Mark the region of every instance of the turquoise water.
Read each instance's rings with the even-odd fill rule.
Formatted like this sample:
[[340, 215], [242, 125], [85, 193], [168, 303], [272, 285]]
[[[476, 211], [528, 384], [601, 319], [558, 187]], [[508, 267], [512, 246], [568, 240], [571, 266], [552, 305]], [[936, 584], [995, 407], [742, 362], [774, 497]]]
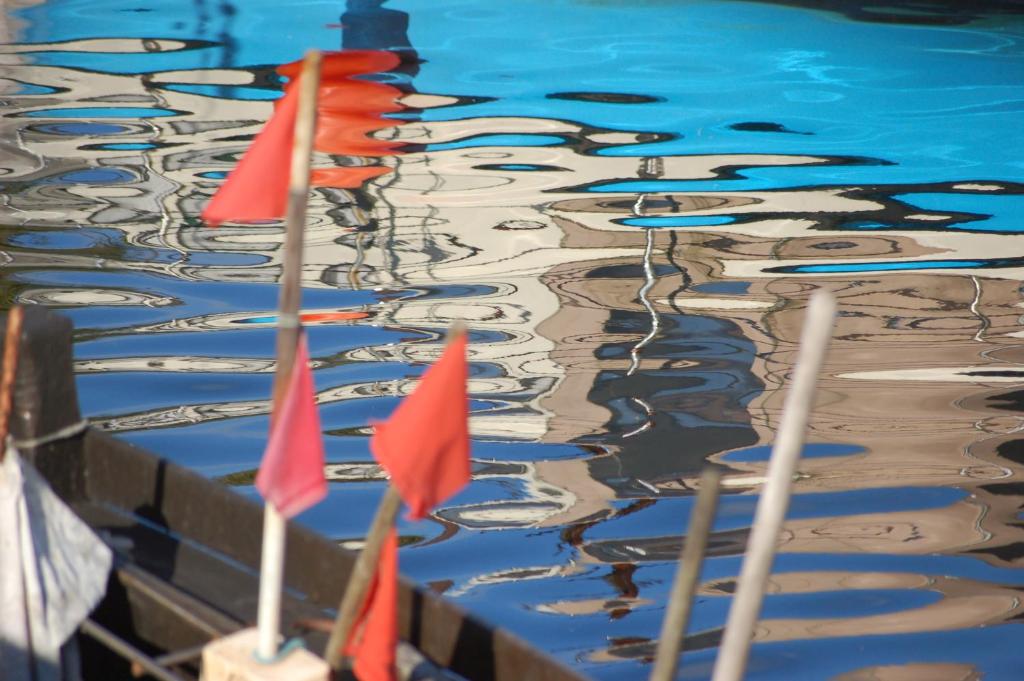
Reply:
[[75, 321], [78, 383], [83, 409], [95, 424], [255, 497], [248, 480], [266, 443], [282, 235], [280, 224], [204, 228], [197, 215], [268, 115], [283, 83], [273, 69], [312, 48], [393, 50], [404, 62], [393, 71], [365, 76], [382, 100], [402, 103], [383, 113], [352, 94], [357, 116], [326, 119], [321, 128], [392, 142], [382, 157], [355, 146], [317, 155], [317, 168], [384, 167], [359, 189], [327, 185], [311, 192], [303, 302], [329, 464], [330, 495], [299, 520], [342, 543], [360, 540], [383, 489], [368, 450], [369, 421], [386, 417], [438, 352], [447, 326], [458, 317], [471, 325], [473, 483], [423, 523], [402, 522], [401, 570], [597, 679], [645, 679], [699, 472], [708, 461], [722, 468], [727, 485], [678, 678], [708, 679], [791, 371], [806, 298], [817, 287], [837, 294], [840, 316], [747, 678], [756, 680], [1017, 679], [1022, 557], [1021, 343], [1024, 207], [1024, 12], [1013, 2], [871, 5], [850, 3], [533, 1], [150, 2], [54, 0], [11, 11], [1, 162], [0, 246], [5, 300], [54, 307]]

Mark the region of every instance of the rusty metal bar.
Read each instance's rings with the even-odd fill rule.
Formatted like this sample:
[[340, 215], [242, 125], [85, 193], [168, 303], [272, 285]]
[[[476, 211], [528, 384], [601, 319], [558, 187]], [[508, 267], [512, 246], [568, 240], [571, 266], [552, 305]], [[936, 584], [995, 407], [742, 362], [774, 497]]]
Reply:
[[17, 370], [18, 358], [23, 318], [23, 311], [21, 307], [16, 305], [9, 312], [5, 337], [2, 373], [0, 377], [0, 463], [4, 460], [6, 453], [6, 441], [9, 430], [10, 416], [12, 408], [12, 396]]
[[185, 681], [185, 679], [159, 665], [156, 660], [107, 629], [90, 619], [85, 619], [80, 628], [82, 632], [99, 642], [115, 653], [137, 665], [146, 673], [161, 681]]

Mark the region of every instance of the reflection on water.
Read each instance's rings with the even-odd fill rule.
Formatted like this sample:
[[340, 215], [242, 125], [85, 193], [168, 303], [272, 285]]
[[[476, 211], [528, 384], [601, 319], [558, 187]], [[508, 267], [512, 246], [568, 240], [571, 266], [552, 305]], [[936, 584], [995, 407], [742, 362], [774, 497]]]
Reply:
[[1024, 24], [1012, 3], [878, 5], [786, 3], [478, 3], [470, 0], [156, 4], [147, 12], [124, 0], [20, 2], [4, 14], [0, 251], [5, 300], [56, 307], [75, 319], [80, 392], [93, 422], [249, 493], [266, 435], [282, 225], [202, 227], [196, 216], [266, 119], [292, 64], [308, 46], [345, 49], [328, 58], [309, 215], [303, 303], [329, 456], [330, 497], [301, 520], [348, 545], [357, 545], [384, 485], [367, 449], [369, 419], [385, 417], [440, 351], [445, 328], [456, 318], [471, 323], [473, 485], [424, 523], [403, 523], [403, 570], [599, 678], [644, 678], [702, 464], [721, 465], [726, 487], [680, 676], [708, 677], [792, 368], [806, 299], [819, 286], [837, 294], [841, 314], [751, 664], [750, 679], [1016, 679], [1015, 624], [1021, 617], [1024, 391], [1020, 239], [1024, 201], [1018, 137]]

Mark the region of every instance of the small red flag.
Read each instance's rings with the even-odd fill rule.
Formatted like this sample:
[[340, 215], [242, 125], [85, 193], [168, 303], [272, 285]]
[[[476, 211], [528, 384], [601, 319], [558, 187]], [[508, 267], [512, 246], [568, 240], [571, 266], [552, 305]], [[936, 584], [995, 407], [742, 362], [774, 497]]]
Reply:
[[324, 453], [320, 422], [314, 397], [314, 386], [310, 369], [305, 333], [300, 336], [287, 392], [272, 427], [272, 432], [255, 481], [258, 490], [284, 517], [292, 517], [323, 499], [328, 491], [324, 471]]
[[203, 211], [202, 219], [211, 226], [216, 226], [225, 221], [241, 222], [284, 218], [286, 212], [294, 132], [298, 106], [299, 78], [297, 77], [286, 89], [269, 120]]
[[382, 547], [378, 569], [373, 584], [368, 592], [361, 612], [352, 630], [352, 634], [345, 648], [345, 654], [354, 657], [353, 670], [359, 681], [391, 681], [395, 680], [395, 652], [398, 640], [397, 610], [398, 546], [396, 530], [391, 528]]
[[370, 446], [374, 456], [390, 475], [391, 479], [409, 509], [409, 518], [419, 520], [435, 506], [457, 492], [470, 481], [467, 380], [466, 333], [460, 333], [448, 346], [439, 360], [427, 370], [413, 393], [404, 399], [386, 422], [376, 424]]

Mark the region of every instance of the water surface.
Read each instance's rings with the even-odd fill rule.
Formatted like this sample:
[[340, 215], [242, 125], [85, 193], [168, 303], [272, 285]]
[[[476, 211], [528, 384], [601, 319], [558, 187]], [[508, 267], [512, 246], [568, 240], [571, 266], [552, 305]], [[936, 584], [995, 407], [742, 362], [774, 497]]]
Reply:
[[708, 461], [722, 467], [727, 485], [679, 678], [708, 679], [789, 379], [807, 297], [821, 287], [837, 295], [841, 313], [748, 674], [756, 680], [1016, 679], [1022, 584], [1022, 307], [1024, 47], [1024, 20], [1014, 2], [972, 3], [956, 10], [932, 4], [548, 1], [151, 2], [56, 0], [19, 3], [5, 14], [0, 242], [4, 300], [54, 307], [75, 320], [76, 365], [83, 409], [95, 424], [254, 496], [251, 479], [265, 445], [282, 236], [281, 224], [205, 228], [197, 215], [271, 112], [284, 80], [277, 70], [311, 47], [342, 51], [324, 97], [310, 206], [303, 301], [332, 481], [329, 498], [299, 519], [339, 542], [358, 543], [385, 485], [368, 452], [369, 420], [385, 418], [439, 352], [449, 323], [462, 318], [470, 323], [474, 482], [425, 522], [402, 522], [401, 570], [598, 679], [645, 678], [700, 469]]

